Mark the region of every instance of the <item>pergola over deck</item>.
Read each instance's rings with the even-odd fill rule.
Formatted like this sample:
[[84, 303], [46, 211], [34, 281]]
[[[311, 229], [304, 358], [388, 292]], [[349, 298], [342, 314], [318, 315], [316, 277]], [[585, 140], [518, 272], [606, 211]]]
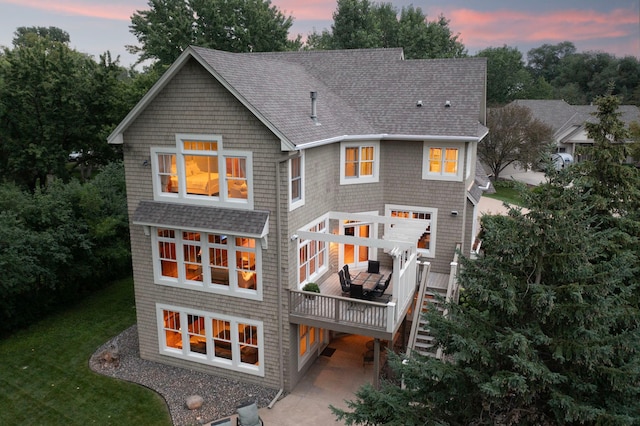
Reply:
[[[331, 234], [329, 230], [339, 228], [334, 224], [329, 226], [326, 232], [312, 232], [301, 228], [295, 233], [301, 239], [321, 241], [338, 244], [347, 244], [379, 249], [390, 255], [392, 260], [391, 300], [385, 304], [358, 300], [337, 296], [326, 296], [320, 295], [311, 302], [304, 300], [304, 293], [291, 289], [290, 300], [290, 317], [293, 322], [391, 340], [411, 305], [416, 287], [417, 259], [417, 250], [416, 243], [425, 230], [430, 225], [429, 221], [396, 217], [391, 217], [360, 213], [330, 212], [325, 215], [331, 221], [353, 221], [383, 225], [384, 232], [381, 238], [377, 235], [366, 238], [355, 236]], [[368, 315], [353, 315], [353, 305], [360, 304], [362, 309]]]

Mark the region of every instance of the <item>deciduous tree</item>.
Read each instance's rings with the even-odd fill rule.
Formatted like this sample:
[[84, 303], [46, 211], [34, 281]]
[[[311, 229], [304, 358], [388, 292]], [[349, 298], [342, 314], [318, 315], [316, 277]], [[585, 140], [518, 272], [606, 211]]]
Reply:
[[160, 65], [170, 65], [189, 45], [193, 45], [234, 52], [250, 52], [279, 51], [295, 49], [301, 47], [300, 36], [295, 40], [289, 40], [288, 33], [294, 19], [290, 16], [286, 16], [268, 0], [148, 0], [149, 10], [137, 10], [131, 17], [131, 31], [137, 38], [141, 46], [126, 46], [132, 54], [139, 54], [139, 62], [150, 60], [156, 61]]
[[374, 3], [367, 0], [338, 0], [337, 8], [333, 15], [334, 21], [330, 31], [324, 29], [320, 34], [314, 30], [307, 38], [306, 49], [339, 49], [403, 47], [406, 59], [457, 57], [466, 56], [466, 49], [449, 27], [449, 22], [443, 15], [430, 22], [421, 9], [411, 6], [404, 8], [399, 12], [391, 3]]
[[489, 169], [493, 175], [493, 180], [498, 180], [502, 171], [511, 164], [519, 164], [525, 169], [538, 162], [550, 151], [550, 143], [552, 142], [553, 132], [551, 128], [537, 119], [533, 118], [530, 110], [526, 107], [513, 103], [503, 107], [490, 109], [487, 118], [489, 133], [478, 145], [477, 153], [480, 159]]

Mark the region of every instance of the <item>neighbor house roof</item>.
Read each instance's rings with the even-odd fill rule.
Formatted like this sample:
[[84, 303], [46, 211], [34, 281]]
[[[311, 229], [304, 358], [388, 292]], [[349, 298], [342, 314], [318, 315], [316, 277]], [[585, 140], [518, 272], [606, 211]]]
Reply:
[[[431, 139], [478, 140], [486, 135], [485, 118], [486, 58], [418, 60], [404, 60], [402, 49], [363, 49], [328, 51], [304, 51], [269, 53], [232, 53], [190, 46], [107, 139], [112, 143], [122, 143], [122, 134], [127, 127], [188, 60], [195, 59], [281, 139], [284, 146], [295, 149], [351, 138], [406, 139], [427, 140]], [[310, 92], [317, 92], [316, 110], [317, 118], [312, 120]]]
[[[529, 108], [534, 118], [538, 119], [552, 128], [556, 136], [571, 128], [578, 128], [583, 126], [588, 122], [596, 122], [597, 118], [594, 115], [598, 109], [597, 105], [571, 105], [563, 100], [516, 100], [512, 103]], [[620, 105], [617, 111], [621, 114], [620, 118], [627, 126], [633, 121], [640, 121], [640, 109], [632, 105]]]

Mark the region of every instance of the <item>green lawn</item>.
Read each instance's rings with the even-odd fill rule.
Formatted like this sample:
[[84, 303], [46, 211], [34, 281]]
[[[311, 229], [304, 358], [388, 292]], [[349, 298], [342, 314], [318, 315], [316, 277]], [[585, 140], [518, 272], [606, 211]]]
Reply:
[[521, 206], [523, 202], [522, 198], [520, 194], [520, 190], [514, 187], [513, 183], [509, 182], [499, 181], [494, 184], [497, 193], [491, 194], [483, 194], [483, 196], [503, 201], [513, 205]]
[[117, 282], [74, 307], [47, 318], [32, 326], [0, 341], [0, 425], [172, 425], [169, 412], [162, 398], [154, 392], [141, 386], [100, 375], [90, 370], [88, 360], [97, 348], [136, 322], [132, 279]]

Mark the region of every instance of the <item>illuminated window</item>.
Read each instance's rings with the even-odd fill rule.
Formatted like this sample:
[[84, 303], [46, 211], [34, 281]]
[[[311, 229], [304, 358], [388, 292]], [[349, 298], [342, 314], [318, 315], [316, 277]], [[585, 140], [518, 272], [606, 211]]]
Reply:
[[163, 277], [178, 278], [178, 274], [176, 244], [175, 231], [168, 229], [158, 229], [157, 232], [158, 247], [160, 267], [160, 272]]
[[[298, 325], [298, 356], [300, 361], [313, 356], [314, 350], [317, 350], [322, 340], [322, 336], [323, 330], [318, 328], [312, 327], [302, 324]], [[298, 364], [302, 366], [302, 363]]]
[[[327, 269], [327, 244], [325, 241], [300, 239], [299, 242], [299, 284], [301, 285], [314, 279]], [[310, 232], [327, 233], [327, 221], [323, 220], [315, 224], [304, 228]]]
[[177, 134], [175, 147], [151, 148], [152, 166], [154, 173], [154, 188], [155, 200], [173, 200], [177, 199], [195, 204], [215, 202], [232, 204], [236, 207], [245, 208], [253, 208], [252, 183], [252, 152], [228, 151], [223, 150], [222, 137], [213, 135], [187, 135]]
[[452, 146], [434, 146], [429, 144], [425, 144], [425, 165], [423, 168], [423, 179], [450, 180], [462, 180], [459, 154], [461, 148]]
[[[432, 209], [419, 207], [388, 205], [385, 207], [386, 212], [386, 216], [422, 220], [426, 222], [424, 232], [418, 236], [417, 247], [417, 252], [430, 257], [434, 257], [435, 253], [435, 233], [437, 209]], [[386, 225], [391, 227], [394, 225]]]
[[153, 234], [154, 242], [154, 270], [157, 283], [167, 285], [220, 293], [261, 300], [260, 277], [260, 252], [256, 247], [256, 240], [252, 238], [228, 237], [224, 235], [161, 228], [157, 228]]
[[205, 319], [203, 316], [193, 315], [187, 315], [188, 321], [188, 338], [190, 343], [189, 348], [190, 351], [196, 353], [205, 354], [207, 353], [206, 342]]
[[246, 200], [248, 196], [248, 192], [246, 172], [246, 158], [240, 157], [226, 157], [226, 174], [228, 197], [230, 199], [242, 199]]
[[359, 143], [350, 143], [341, 144], [341, 184], [351, 184], [379, 182], [379, 163], [380, 153], [379, 142]]
[[165, 346], [170, 348], [181, 349], [182, 347], [182, 338], [180, 322], [180, 316], [179, 312], [172, 311], [168, 310], [162, 310], [163, 318], [163, 326], [165, 341]]
[[[157, 316], [161, 333], [160, 352], [165, 355], [176, 357], [260, 376], [264, 376], [262, 340], [263, 330], [261, 322], [208, 312], [179, 308], [157, 304]], [[183, 323], [188, 326], [182, 328]]]

